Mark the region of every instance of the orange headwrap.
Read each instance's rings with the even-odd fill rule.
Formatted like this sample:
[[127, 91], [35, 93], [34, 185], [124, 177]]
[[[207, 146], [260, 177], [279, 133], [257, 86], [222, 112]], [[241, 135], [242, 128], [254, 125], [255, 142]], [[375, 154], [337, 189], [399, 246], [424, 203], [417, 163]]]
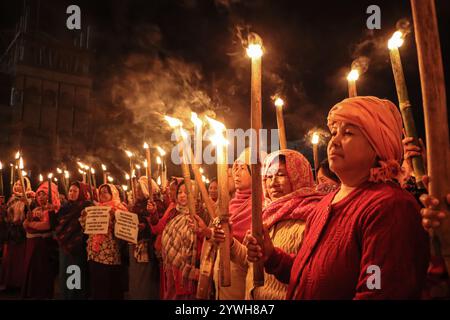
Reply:
[[379, 167], [373, 168], [371, 170], [370, 180], [375, 182], [386, 181], [395, 178], [402, 184], [405, 178], [400, 166], [403, 155], [402, 136], [402, 120], [401, 115], [398, 109], [391, 101], [371, 96], [360, 96], [357, 97], [345, 99], [334, 106], [330, 111], [328, 115], [328, 124], [329, 128], [334, 122], [345, 122], [356, 126], [360, 129], [375, 151], [379, 159]]

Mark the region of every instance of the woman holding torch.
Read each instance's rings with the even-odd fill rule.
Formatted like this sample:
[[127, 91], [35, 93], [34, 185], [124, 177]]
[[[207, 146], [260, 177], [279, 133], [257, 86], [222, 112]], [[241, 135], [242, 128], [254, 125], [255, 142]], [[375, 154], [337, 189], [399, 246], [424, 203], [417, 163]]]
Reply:
[[26, 251], [24, 267], [25, 273], [24, 284], [22, 288], [22, 297], [34, 299], [49, 299], [53, 298], [54, 288], [54, 279], [57, 273], [57, 261], [54, 261], [56, 250], [56, 243], [52, 237], [51, 220], [60, 207], [58, 188], [54, 183], [43, 182], [38, 188], [36, 192], [36, 198], [38, 206], [32, 212], [29, 218], [23, 224], [26, 231], [27, 242], [26, 243]]
[[317, 205], [307, 224], [301, 248], [295, 258], [279, 248], [275, 248], [266, 229], [263, 249], [250, 234], [246, 237], [248, 261], [264, 260], [266, 272], [273, 274], [281, 281], [289, 285], [286, 299], [419, 299], [424, 283], [429, 259], [428, 236], [422, 228], [418, 204], [412, 195], [399, 186], [404, 180], [400, 166], [403, 151], [401, 142], [402, 130], [401, 114], [392, 102], [374, 97], [357, 97], [343, 100], [332, 108], [328, 116], [328, 123], [332, 137], [328, 145], [328, 156], [330, 167], [341, 180], [340, 188], [324, 197]]
[[[86, 247], [87, 236], [83, 232], [79, 220], [82, 211], [87, 207], [93, 205], [89, 193], [89, 186], [81, 182], [77, 181], [70, 184], [68, 191], [68, 202], [60, 208], [57, 214], [58, 223], [55, 229], [55, 234], [59, 247], [59, 282], [61, 294], [64, 300], [76, 300], [88, 298], [88, 280], [87, 276], [88, 270]], [[71, 274], [67, 274], [67, 268], [71, 265], [76, 265], [80, 267], [81, 275], [81, 288], [78, 290], [70, 290], [67, 286], [67, 281]]]
[[[270, 154], [266, 157], [263, 167], [263, 187], [266, 203], [263, 213], [263, 223], [267, 226], [271, 238], [274, 244], [290, 254], [296, 254], [299, 250], [307, 217], [313, 211], [315, 206], [325, 194], [316, 192], [314, 188], [314, 180], [310, 164], [304, 156], [293, 150], [284, 149]], [[252, 264], [248, 264], [246, 257], [246, 247], [234, 238], [231, 248], [232, 260], [245, 268], [250, 267], [246, 279], [246, 300], [281, 300], [285, 298], [287, 291], [287, 285], [279, 281], [272, 275], [266, 273], [264, 286], [256, 288], [253, 284], [253, 271]], [[223, 236], [216, 233], [214, 238], [220, 241]]]
[[[24, 265], [26, 240], [26, 235], [22, 224], [30, 212], [28, 212], [28, 205], [32, 211], [35, 206], [34, 197], [35, 195], [31, 188], [30, 180], [26, 177], [24, 177], [25, 188], [23, 188], [20, 180], [16, 181], [13, 187], [13, 192], [11, 197], [6, 204], [7, 210], [5, 220], [7, 227], [7, 238], [3, 248], [2, 266], [0, 276], [0, 285], [8, 289], [21, 289], [24, 278], [23, 268], [19, 267]], [[27, 196], [25, 200], [24, 196], [24, 189]]]
[[138, 300], [150, 299], [154, 300], [159, 299], [159, 268], [157, 259], [154, 248], [155, 235], [152, 234], [150, 226], [150, 213], [147, 209], [149, 201], [158, 208], [158, 211], [164, 210], [162, 201], [155, 199], [154, 195], [159, 193], [159, 188], [154, 180], [151, 178], [152, 188], [154, 194], [150, 195], [148, 188], [148, 180], [147, 176], [141, 176], [135, 186], [136, 200], [130, 208], [130, 211], [138, 215], [139, 223], [138, 241], [137, 245], [129, 244], [129, 299]]

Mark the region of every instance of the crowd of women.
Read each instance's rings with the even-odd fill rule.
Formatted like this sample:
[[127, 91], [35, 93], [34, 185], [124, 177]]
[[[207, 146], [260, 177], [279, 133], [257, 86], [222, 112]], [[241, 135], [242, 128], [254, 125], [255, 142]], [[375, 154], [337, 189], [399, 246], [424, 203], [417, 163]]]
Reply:
[[[220, 269], [223, 265], [218, 254], [215, 260], [208, 295], [209, 299], [278, 299], [394, 299], [449, 298], [449, 282], [445, 264], [437, 251], [430, 253], [430, 237], [426, 230], [437, 227], [447, 213], [436, 210], [437, 200], [414, 188], [410, 162], [412, 156], [422, 156], [420, 149], [407, 138], [402, 141], [403, 126], [398, 108], [390, 101], [373, 97], [356, 97], [343, 100], [331, 108], [327, 119], [331, 135], [327, 150], [328, 159], [322, 162], [315, 178], [307, 159], [297, 151], [285, 149], [268, 154], [263, 160], [262, 172], [264, 196], [262, 218], [264, 226], [263, 243], [258, 243], [251, 233], [252, 209], [252, 186], [250, 153], [247, 148], [235, 161], [229, 171], [231, 242], [231, 286], [221, 284]], [[226, 239], [220, 223], [210, 218], [200, 196], [196, 202], [196, 214], [190, 213], [186, 186], [182, 178], [173, 177], [167, 187], [160, 190], [152, 179], [153, 193], [149, 194], [147, 176], [135, 180], [135, 199], [123, 199], [118, 187], [112, 184], [101, 184], [91, 200], [89, 187], [80, 181], [70, 184], [67, 203], [60, 203], [57, 186], [43, 182], [34, 193], [28, 180], [14, 184], [13, 195], [1, 209], [1, 228], [3, 251], [0, 286], [19, 289], [24, 299], [196, 299], [202, 250], [206, 242], [219, 247]], [[137, 214], [139, 221], [138, 244], [131, 244], [115, 237], [113, 227], [114, 213], [117, 209]], [[110, 207], [110, 222], [107, 234], [85, 234], [86, 208], [93, 205]], [[253, 263], [264, 263], [265, 279], [263, 286], [255, 286], [253, 280]], [[208, 187], [210, 199], [216, 203], [218, 198], [217, 181], [213, 179]], [[73, 281], [74, 267], [82, 277]], [[22, 197], [24, 187], [28, 201]]]

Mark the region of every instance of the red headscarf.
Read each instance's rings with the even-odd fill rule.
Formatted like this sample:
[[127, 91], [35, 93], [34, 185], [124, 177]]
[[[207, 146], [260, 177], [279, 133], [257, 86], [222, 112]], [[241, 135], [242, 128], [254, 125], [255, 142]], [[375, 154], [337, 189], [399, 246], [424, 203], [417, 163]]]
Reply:
[[359, 128], [375, 151], [379, 159], [379, 167], [371, 169], [370, 181], [379, 182], [395, 179], [401, 183], [405, 180], [405, 176], [400, 166], [403, 155], [402, 136], [402, 120], [401, 115], [398, 109], [391, 101], [371, 96], [360, 96], [346, 99], [335, 105], [330, 111], [328, 115], [328, 124], [329, 128], [334, 122], [345, 122], [356, 126]]
[[[52, 182], [51, 181], [52, 204], [56, 207], [54, 211], [58, 211], [61, 205], [59, 195], [58, 189], [57, 185]], [[48, 194], [48, 182], [42, 182], [39, 186], [36, 192], [36, 196], [37, 195], [41, 192], [44, 192], [47, 196]]]
[[314, 186], [314, 181], [311, 167], [308, 161], [303, 155], [296, 151], [286, 149], [274, 152], [268, 155], [264, 163], [262, 175], [265, 181], [270, 167], [278, 164], [280, 154], [285, 156], [286, 164], [286, 168], [288, 177], [292, 188], [292, 192], [274, 201], [269, 200], [267, 188], [265, 183], [263, 183], [263, 189], [266, 196], [266, 206], [263, 211], [263, 222], [269, 229], [279, 221], [297, 219], [306, 220], [307, 216], [314, 208], [316, 204], [324, 195], [315, 191]]

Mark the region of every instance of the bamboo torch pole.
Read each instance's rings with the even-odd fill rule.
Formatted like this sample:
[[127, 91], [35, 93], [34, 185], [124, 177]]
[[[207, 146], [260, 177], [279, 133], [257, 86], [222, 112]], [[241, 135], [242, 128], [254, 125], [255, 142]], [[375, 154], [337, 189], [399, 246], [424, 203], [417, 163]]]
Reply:
[[175, 131], [175, 135], [177, 140], [181, 162], [182, 173], [184, 180], [188, 202], [189, 213], [192, 217], [196, 213], [194, 197], [193, 196], [192, 184], [187, 156], [185, 151], [187, 143], [186, 142], [187, 136], [186, 132], [182, 128], [182, 122], [178, 119], [167, 116], [164, 117], [168, 123]]
[[218, 218], [216, 222], [220, 224], [225, 235], [225, 241], [221, 243], [219, 252], [220, 256], [220, 261], [219, 265], [220, 271], [220, 287], [226, 287], [231, 286], [231, 279], [230, 250], [231, 236], [229, 222], [229, 205], [228, 174], [227, 153], [228, 155], [228, 142], [222, 133], [226, 131], [226, 127], [221, 123], [208, 117], [207, 118], [211, 126], [215, 130], [215, 134], [212, 138], [212, 142], [216, 145], [217, 173], [218, 187], [219, 196], [218, 201]]
[[[419, 146], [417, 133], [413, 116], [411, 105], [409, 99], [404, 75], [399, 51], [399, 47], [403, 44], [403, 36], [401, 32], [397, 30], [388, 42], [388, 47], [390, 51], [390, 57], [396, 88], [400, 109], [402, 116], [405, 129], [406, 135], [414, 138], [413, 144]], [[422, 178], [425, 174], [425, 170], [423, 160], [421, 156], [416, 156], [412, 158], [412, 164], [417, 186], [420, 189], [424, 189]]]
[[283, 112], [284, 101], [279, 97], [274, 102], [276, 109], [276, 114], [278, 130], [280, 146], [280, 150], [287, 149], [287, 144], [284, 121]]
[[318, 174], [319, 160], [318, 149], [319, 139], [319, 135], [315, 132], [314, 132], [312, 137], [311, 142], [313, 146], [313, 152], [314, 170], [316, 183], [318, 183]]
[[[449, 147], [449, 136], [446, 93], [442, 58], [435, 4], [434, 0], [411, 0], [412, 11], [418, 56], [423, 103], [426, 134], [427, 150], [428, 174], [430, 178], [429, 193], [438, 199], [440, 204], [440, 209], [450, 212], [445, 196], [450, 192], [450, 170]], [[450, 219], [446, 218], [436, 232], [441, 244], [441, 253], [446, 262], [447, 270], [450, 270]]]
[[[262, 190], [261, 167], [261, 161], [259, 153], [260, 147], [259, 134], [262, 127], [262, 114], [261, 85], [262, 73], [261, 69], [262, 61], [262, 40], [256, 33], [251, 33], [248, 38], [249, 47], [247, 49], [247, 53], [251, 60], [251, 129], [254, 136], [251, 140], [252, 144], [251, 151], [252, 191], [252, 233], [259, 243], [263, 248], [262, 202]], [[262, 261], [254, 263], [254, 270], [253, 281], [255, 287], [264, 286], [264, 266]]]
[[153, 187], [152, 182], [151, 163], [151, 158], [149, 145], [145, 142], [143, 147], [144, 147], [146, 154], [146, 175], [148, 179], [148, 183], [149, 199], [151, 201], [153, 201]]

